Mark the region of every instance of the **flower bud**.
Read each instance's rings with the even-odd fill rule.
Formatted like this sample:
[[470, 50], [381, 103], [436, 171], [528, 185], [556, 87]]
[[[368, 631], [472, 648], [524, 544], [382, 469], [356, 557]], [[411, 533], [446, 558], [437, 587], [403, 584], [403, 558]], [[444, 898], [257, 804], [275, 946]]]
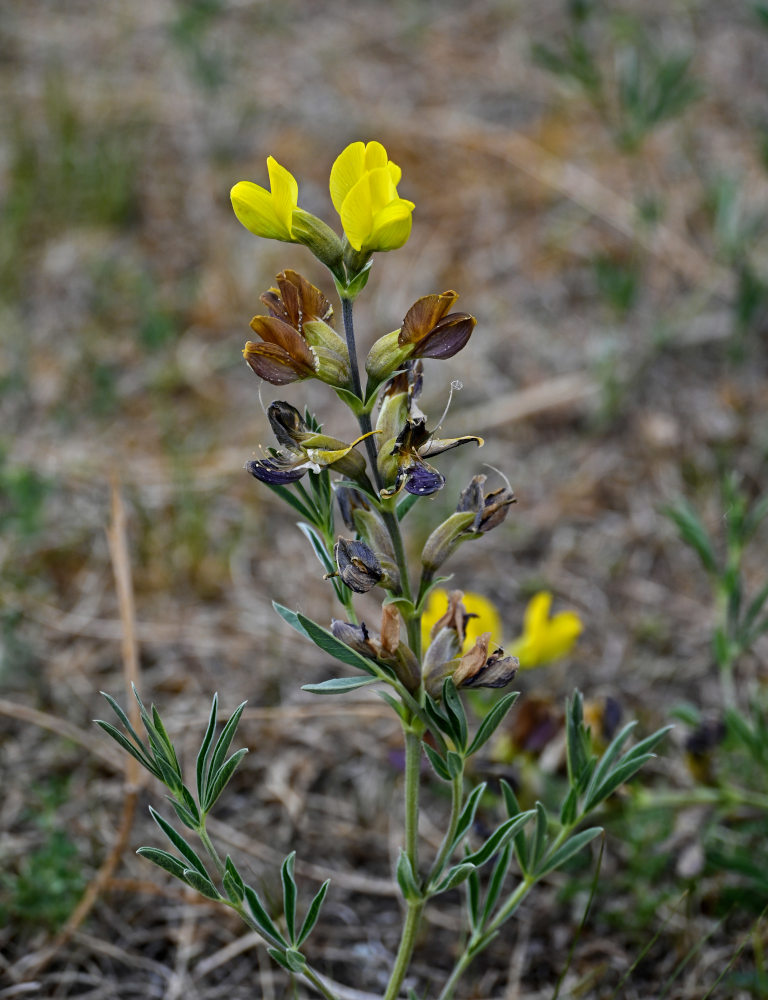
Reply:
[[400, 329], [398, 329], [378, 339], [372, 346], [365, 363], [365, 368], [368, 375], [373, 382], [378, 383], [388, 377], [399, 368], [413, 352], [412, 348], [409, 344], [404, 347], [399, 344]]
[[293, 239], [309, 248], [314, 256], [329, 268], [334, 275], [338, 270], [339, 275], [343, 275], [342, 261], [343, 251], [342, 243], [338, 236], [328, 225], [318, 218], [302, 209], [296, 207], [292, 214], [291, 225]]
[[352, 590], [358, 593], [365, 593], [381, 582], [384, 575], [380, 562], [372, 550], [363, 542], [350, 539], [339, 538], [334, 549], [334, 555], [340, 578]]
[[465, 530], [476, 520], [473, 512], [458, 512], [451, 515], [434, 530], [425, 543], [421, 558], [424, 571], [429, 577], [433, 575], [466, 537]]

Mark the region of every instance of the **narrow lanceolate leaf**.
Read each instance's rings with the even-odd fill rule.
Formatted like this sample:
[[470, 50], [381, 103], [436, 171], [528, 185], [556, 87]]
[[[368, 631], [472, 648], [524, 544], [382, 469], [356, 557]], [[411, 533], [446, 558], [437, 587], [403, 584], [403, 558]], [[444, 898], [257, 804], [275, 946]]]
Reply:
[[405, 497], [397, 504], [396, 512], [398, 520], [401, 521], [414, 505], [419, 497], [415, 494], [406, 493]]
[[299, 952], [289, 947], [283, 950], [275, 948], [267, 948], [268, 954], [279, 964], [288, 971], [292, 973], [301, 973], [307, 962]]
[[252, 887], [245, 885], [244, 889], [245, 897], [254, 920], [262, 934], [270, 941], [288, 948], [288, 942], [270, 918], [258, 895]]
[[153, 704], [151, 709], [154, 726], [155, 731], [161, 741], [166, 753], [166, 758], [173, 767], [177, 774], [181, 777], [181, 768], [175, 750], [174, 746], [166, 730], [159, 713]]
[[218, 901], [222, 898], [220, 894], [209, 879], [200, 875], [198, 871], [191, 869], [185, 869], [184, 874], [184, 880], [199, 893], [207, 898]]
[[588, 799], [595, 788], [601, 784], [610, 770], [612, 765], [619, 755], [623, 745], [637, 722], [631, 721], [623, 727], [621, 731], [615, 736], [601, 757], [593, 773], [588, 787], [585, 793]]
[[461, 698], [451, 678], [447, 678], [443, 685], [442, 693], [445, 712], [451, 721], [458, 738], [457, 747], [462, 753], [466, 747], [468, 736], [468, 729], [466, 716]]
[[377, 682], [378, 678], [356, 677], [341, 677], [330, 679], [319, 683], [303, 685], [301, 689], [313, 694], [326, 695], [342, 694]]
[[536, 870], [539, 862], [543, 855], [547, 841], [548, 818], [545, 808], [541, 802], [537, 801], [535, 805], [536, 819], [536, 825], [530, 843], [528, 858], [528, 868], [532, 871]]
[[211, 707], [207, 729], [198, 753], [196, 760], [196, 777], [198, 798], [201, 804], [204, 798], [205, 778], [210, 750], [212, 745], [216, 725], [218, 700], [217, 694], [214, 694]]
[[641, 767], [656, 755], [649, 753], [637, 758], [619, 763], [616, 767], [600, 786], [596, 788], [585, 802], [584, 807], [585, 813], [590, 811], [609, 797], [621, 785], [634, 775]]
[[183, 881], [185, 881], [184, 874], [186, 866], [174, 856], [163, 850], [151, 847], [140, 847], [136, 853], [140, 856], [146, 859]]
[[470, 928], [475, 931], [478, 927], [479, 923], [480, 891], [480, 880], [475, 867], [467, 881], [467, 906]]
[[199, 856], [188, 842], [162, 817], [150, 806], [149, 811], [154, 821], [167, 837], [172, 844], [194, 869], [196, 869], [203, 877], [208, 878], [208, 874], [204, 864]]
[[232, 755], [207, 782], [206, 797], [202, 810], [207, 814], [210, 810], [228, 783], [243, 758], [248, 752], [248, 748], [241, 748]]
[[285, 486], [266, 484], [272, 491], [299, 513], [299, 515], [311, 521], [314, 519], [314, 512], [304, 505], [301, 501], [290, 489]]
[[519, 696], [519, 692], [511, 692], [499, 700], [491, 709], [484, 719], [466, 752], [466, 756], [470, 757], [475, 753], [487, 742], [503, 720]]
[[275, 610], [290, 626], [305, 637], [309, 638], [308, 634], [302, 626], [297, 613], [273, 601], [272, 603]]
[[305, 635], [320, 648], [337, 659], [370, 675], [376, 676], [373, 664], [367, 659], [339, 640], [329, 631], [323, 628], [315, 622], [298, 612], [297, 618]]
[[674, 505], [667, 507], [664, 512], [674, 521], [683, 540], [695, 550], [708, 573], [716, 574], [718, 569], [716, 557], [710, 539], [695, 510], [683, 499]]
[[488, 784], [484, 782], [474, 788], [468, 797], [459, 817], [452, 845], [452, 850], [459, 845], [472, 827], [480, 799]]
[[241, 903], [244, 898], [244, 882], [231, 859], [228, 855], [225, 862], [225, 872], [223, 878], [223, 885], [228, 896], [231, 901], [237, 903]]
[[281, 867], [281, 877], [283, 888], [283, 895], [284, 911], [289, 939], [295, 944], [295, 927], [296, 909], [297, 889], [293, 874], [296, 852], [294, 851], [286, 857]]
[[603, 831], [601, 827], [594, 827], [577, 833], [549, 857], [545, 857], [535, 874], [540, 877], [559, 868], [567, 861], [574, 856]]
[[111, 724], [101, 720], [94, 720], [96, 724], [115, 740], [123, 749], [133, 757], [148, 771], [161, 781], [163, 781], [162, 773], [153, 760], [148, 757], [125, 737], [122, 733]]
[[[524, 875], [528, 874], [527, 859], [527, 845], [526, 836], [524, 830], [520, 829], [515, 835], [514, 840], [516, 858], [521, 871]], [[503, 778], [500, 784], [509, 818], [514, 818], [522, 813], [519, 804], [512, 788]]]
[[501, 852], [495, 865], [490, 879], [482, 916], [482, 925], [487, 924], [495, 908], [502, 890], [504, 882], [510, 866], [512, 857], [512, 843], [507, 843]]
[[512, 838], [528, 821], [534, 814], [535, 810], [530, 810], [504, 822], [491, 836], [479, 850], [466, 856], [464, 861], [475, 865], [479, 867], [485, 863]]
[[168, 799], [182, 823], [188, 828], [197, 832], [199, 825], [199, 817], [196, 818], [192, 813], [174, 798], [168, 795]]
[[[210, 762], [209, 775], [209, 785], [223, 765], [245, 705], [245, 700], [235, 710], [222, 731], [213, 749]], [[211, 798], [207, 793], [205, 799]]]
[[560, 814], [560, 821], [562, 826], [570, 826], [575, 822], [578, 811], [578, 800], [579, 796], [577, 787], [571, 787], [566, 796], [561, 807]]
[[310, 934], [317, 922], [328, 888], [330, 884], [330, 880], [326, 880], [322, 885], [310, 904], [296, 940], [296, 946], [300, 947]]
[[422, 894], [412, 866], [409, 858], [405, 851], [401, 850], [396, 870], [396, 876], [402, 895], [406, 902], [417, 902], [421, 900]]
[[385, 691], [376, 691], [380, 698], [386, 702], [401, 719], [404, 722], [408, 723], [409, 713], [405, 706], [394, 697]]
[[472, 873], [476, 871], [476, 866], [470, 863], [462, 862], [452, 867], [431, 893], [433, 895], [439, 894], [454, 888], [467, 880]]
[[309, 541], [317, 557], [324, 569], [326, 573], [333, 573], [336, 569], [333, 561], [329, 554], [321, 537], [315, 529], [310, 525], [304, 522], [297, 522], [297, 526]]
[[437, 776], [443, 780], [448, 782], [452, 780], [451, 774], [439, 753], [427, 743], [423, 743], [423, 747], [426, 755], [431, 765]]

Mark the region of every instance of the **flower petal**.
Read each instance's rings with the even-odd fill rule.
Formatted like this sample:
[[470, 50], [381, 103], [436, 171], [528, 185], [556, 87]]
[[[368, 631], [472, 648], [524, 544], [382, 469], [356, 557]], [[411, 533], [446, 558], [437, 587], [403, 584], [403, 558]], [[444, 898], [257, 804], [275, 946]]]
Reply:
[[412, 212], [415, 207], [413, 203], [404, 199], [396, 199], [376, 213], [373, 219], [370, 236], [365, 244], [367, 249], [383, 251], [398, 249], [406, 243], [410, 235], [412, 226]]
[[339, 215], [341, 215], [343, 202], [350, 191], [363, 175], [365, 167], [365, 145], [360, 141], [349, 144], [336, 159], [332, 167], [330, 175], [330, 193], [334, 207]]
[[364, 173], [350, 190], [346, 196], [342, 205], [340, 215], [344, 231], [350, 244], [355, 250], [360, 251], [367, 242], [373, 223], [373, 216], [370, 175]]
[[291, 237], [290, 231], [277, 216], [271, 194], [262, 187], [248, 181], [241, 181], [234, 185], [230, 195], [233, 209], [238, 219], [246, 229], [258, 236], [286, 241], [290, 241]]
[[298, 203], [298, 185], [292, 174], [272, 157], [268, 156], [267, 163], [275, 215], [288, 233], [289, 238], [292, 238], [292, 214]]
[[287, 351], [278, 345], [261, 343], [257, 344], [249, 341], [243, 353], [249, 366], [257, 376], [274, 385], [284, 385], [297, 381], [306, 376], [300, 373]]

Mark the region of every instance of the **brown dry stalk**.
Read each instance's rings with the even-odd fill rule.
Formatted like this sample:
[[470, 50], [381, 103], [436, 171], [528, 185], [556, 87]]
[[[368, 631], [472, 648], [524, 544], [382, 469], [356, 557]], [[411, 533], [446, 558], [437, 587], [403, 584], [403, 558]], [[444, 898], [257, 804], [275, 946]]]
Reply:
[[[37, 975], [75, 935], [101, 894], [107, 886], [126, 848], [133, 821], [141, 778], [141, 770], [138, 762], [131, 755], [125, 754], [125, 791], [121, 816], [116, 837], [111, 850], [86, 888], [80, 901], [61, 930], [45, 949], [19, 962], [16, 970], [29, 977]], [[112, 504], [110, 525], [106, 531], [115, 580], [122, 626], [122, 659], [129, 714], [134, 728], [140, 728], [140, 714], [132, 689], [134, 685], [139, 688], [140, 674], [132, 579], [127, 540], [125, 510], [117, 483], [113, 480], [111, 488]]]

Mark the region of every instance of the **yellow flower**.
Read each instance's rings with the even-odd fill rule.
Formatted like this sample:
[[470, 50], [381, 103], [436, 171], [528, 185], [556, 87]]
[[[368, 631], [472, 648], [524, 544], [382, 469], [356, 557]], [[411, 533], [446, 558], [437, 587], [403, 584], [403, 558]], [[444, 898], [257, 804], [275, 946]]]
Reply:
[[[463, 595], [462, 602], [467, 612], [476, 616], [469, 618], [465, 630], [464, 650], [471, 648], [481, 634], [490, 632], [492, 636], [492, 643], [500, 644], [502, 636], [501, 618], [494, 604], [487, 598], [479, 594], [468, 592]], [[422, 645], [425, 650], [430, 644], [430, 631], [435, 624], [445, 613], [449, 604], [449, 596], [447, 591], [438, 588], [431, 591], [422, 616]]]
[[537, 593], [531, 598], [525, 611], [523, 633], [521, 637], [512, 644], [510, 652], [519, 658], [521, 669], [530, 669], [557, 659], [569, 653], [584, 628], [575, 611], [563, 611], [549, 618], [553, 595], [545, 590]]
[[401, 169], [388, 159], [386, 149], [375, 140], [365, 144], [359, 141], [348, 145], [333, 164], [330, 177], [330, 192], [335, 209], [339, 213], [349, 244], [358, 252], [388, 251], [404, 246], [410, 234], [413, 203], [399, 197], [396, 186], [400, 181]]
[[242, 181], [235, 184], [231, 191], [231, 200], [235, 214], [244, 227], [256, 235], [288, 242], [298, 242], [293, 233], [293, 212], [298, 210], [298, 185], [292, 174], [272, 157], [268, 156], [267, 163], [270, 185], [270, 191], [252, 182]]

